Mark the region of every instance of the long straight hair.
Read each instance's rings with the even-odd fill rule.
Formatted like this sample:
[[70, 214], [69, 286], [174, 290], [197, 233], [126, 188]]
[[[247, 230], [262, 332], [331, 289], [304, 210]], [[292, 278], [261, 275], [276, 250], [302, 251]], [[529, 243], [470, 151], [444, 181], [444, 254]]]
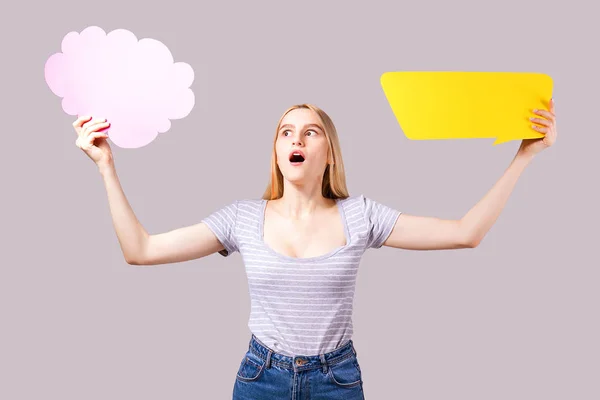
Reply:
[[271, 161], [271, 168], [270, 179], [262, 198], [266, 200], [274, 200], [283, 197], [284, 187], [283, 176], [277, 164], [276, 143], [280, 126], [282, 121], [286, 114], [295, 109], [309, 109], [315, 112], [319, 116], [329, 145], [328, 152], [328, 157], [332, 164], [328, 163], [325, 169], [322, 182], [322, 193], [323, 197], [333, 199], [341, 199], [349, 197], [349, 194], [346, 183], [345, 171], [338, 134], [331, 118], [321, 109], [313, 104], [302, 104], [294, 105], [286, 110], [280, 118], [278, 122], [274, 137]]

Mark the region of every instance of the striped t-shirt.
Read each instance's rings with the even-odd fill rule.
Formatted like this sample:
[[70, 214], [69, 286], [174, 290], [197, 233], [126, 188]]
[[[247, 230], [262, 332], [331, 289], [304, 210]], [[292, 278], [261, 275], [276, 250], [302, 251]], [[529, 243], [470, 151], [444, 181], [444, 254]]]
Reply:
[[219, 252], [224, 257], [238, 250], [244, 262], [248, 283], [251, 306], [248, 328], [257, 338], [276, 352], [290, 356], [302, 355], [311, 356], [329, 352], [345, 344], [352, 338], [353, 330], [352, 318], [356, 279], [361, 257], [368, 248], [380, 248], [391, 232], [401, 212], [361, 195], [335, 200], [344, 225], [346, 244], [323, 255], [306, 258], [294, 258], [278, 253], [263, 241], [264, 214], [267, 202], [263, 199], [240, 200], [212, 213], [202, 220], [214, 233], [225, 249]]

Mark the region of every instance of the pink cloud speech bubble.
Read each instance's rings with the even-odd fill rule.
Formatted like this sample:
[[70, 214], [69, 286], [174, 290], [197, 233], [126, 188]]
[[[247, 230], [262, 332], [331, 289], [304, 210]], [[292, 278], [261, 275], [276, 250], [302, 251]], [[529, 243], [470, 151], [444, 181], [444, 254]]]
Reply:
[[174, 63], [171, 52], [162, 42], [147, 37], [138, 41], [133, 32], [123, 29], [118, 29], [106, 34], [100, 27], [90, 26], [80, 33], [70, 32], [62, 40], [61, 53], [56, 53], [49, 57], [45, 64], [45, 79], [52, 92], [62, 98], [62, 109], [69, 115], [88, 115], [105, 118], [111, 123], [109, 135], [112, 142], [122, 148], [139, 148], [152, 142], [158, 134], [170, 130], [171, 119], [180, 119], [186, 117], [194, 106], [195, 98], [190, 86], [194, 79], [194, 72], [189, 64], [181, 62]]

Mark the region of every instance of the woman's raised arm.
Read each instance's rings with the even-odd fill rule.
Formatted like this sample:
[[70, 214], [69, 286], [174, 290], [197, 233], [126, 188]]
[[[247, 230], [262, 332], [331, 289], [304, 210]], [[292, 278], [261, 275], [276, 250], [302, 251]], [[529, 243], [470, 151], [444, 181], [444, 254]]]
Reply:
[[535, 114], [546, 118], [531, 118], [532, 122], [540, 125], [532, 125], [533, 129], [546, 135], [538, 139], [524, 139], [516, 155], [503, 175], [483, 198], [460, 220], [448, 220], [432, 217], [424, 217], [402, 214], [397, 220], [392, 232], [383, 244], [387, 246], [415, 250], [428, 250], [470, 248], [478, 246], [497, 219], [505, 205], [518, 179], [525, 168], [537, 153], [550, 146], [556, 141], [557, 135], [554, 107], [554, 101], [550, 100], [550, 110], [534, 110]]
[[223, 246], [206, 224], [202, 222], [193, 225], [172, 230], [164, 233], [149, 235], [135, 215], [122, 189], [113, 162], [99, 167], [106, 189], [114, 227], [124, 256], [127, 263], [133, 265], [150, 265], [174, 263], [200, 258], [222, 250]]

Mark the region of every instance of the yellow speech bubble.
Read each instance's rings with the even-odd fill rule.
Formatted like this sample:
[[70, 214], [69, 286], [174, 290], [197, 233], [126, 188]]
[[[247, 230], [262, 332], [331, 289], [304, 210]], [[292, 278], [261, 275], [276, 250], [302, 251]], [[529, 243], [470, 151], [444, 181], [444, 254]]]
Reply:
[[534, 109], [548, 109], [553, 87], [552, 77], [541, 73], [490, 72], [384, 72], [380, 80], [385, 95], [400, 126], [407, 138], [414, 140], [467, 139], [482, 138], [497, 138], [493, 145], [514, 140], [544, 137], [532, 128], [530, 117], [541, 117], [533, 113]]

